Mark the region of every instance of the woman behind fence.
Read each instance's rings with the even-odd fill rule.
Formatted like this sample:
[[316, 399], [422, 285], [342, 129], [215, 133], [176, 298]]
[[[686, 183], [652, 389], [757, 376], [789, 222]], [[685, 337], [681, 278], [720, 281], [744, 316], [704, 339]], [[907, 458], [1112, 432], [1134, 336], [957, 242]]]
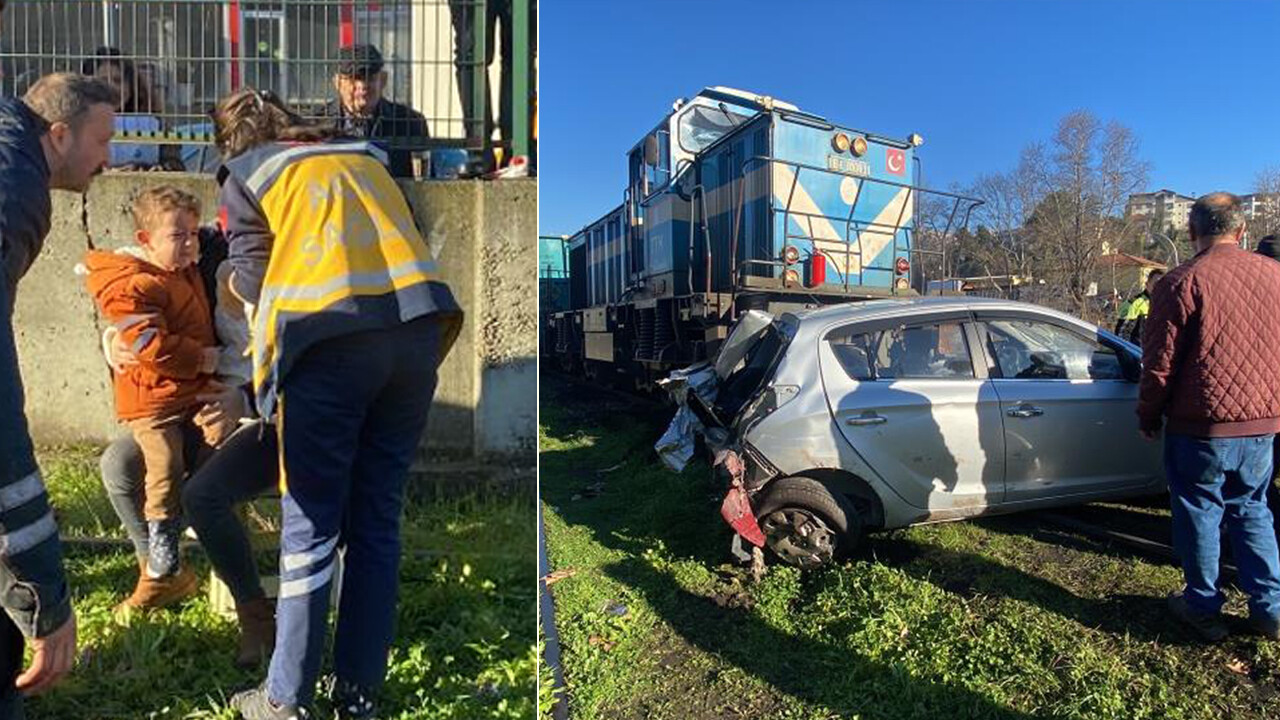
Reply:
[[261, 417], [275, 420], [281, 458], [282, 529], [276, 645], [265, 684], [233, 697], [232, 704], [246, 719], [303, 717], [312, 700], [318, 678], [337, 553], [345, 558], [334, 648], [332, 698], [341, 718], [372, 717], [374, 696], [384, 679], [395, 616], [400, 545], [399, 527], [407, 469], [423, 434], [436, 380], [436, 368], [456, 336], [462, 315], [447, 286], [435, 279], [435, 265], [401, 191], [387, 171], [381, 151], [368, 143], [343, 140], [336, 131], [306, 124], [271, 95], [246, 88], [220, 101], [215, 115], [216, 141], [226, 163], [220, 172], [222, 211], [230, 246], [231, 289], [252, 307], [254, 382]]
[[[93, 55], [82, 62], [81, 73], [104, 80], [119, 92], [121, 101], [115, 127], [117, 134], [155, 135], [162, 131], [162, 122], [154, 113], [163, 111], [162, 105], [156, 101], [154, 89], [149, 79], [117, 48], [104, 46], [97, 49]], [[174, 146], [140, 142], [122, 142], [117, 140], [111, 143], [110, 168], [139, 170], [166, 167], [176, 169], [172, 156]]]

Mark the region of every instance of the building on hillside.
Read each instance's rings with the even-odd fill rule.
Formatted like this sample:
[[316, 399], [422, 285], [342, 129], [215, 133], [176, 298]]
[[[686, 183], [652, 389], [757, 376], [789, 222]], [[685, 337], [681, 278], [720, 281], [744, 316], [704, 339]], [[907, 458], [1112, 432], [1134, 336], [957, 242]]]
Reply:
[[1274, 215], [1275, 211], [1280, 208], [1280, 193], [1253, 193], [1239, 196], [1246, 219], [1252, 221], [1269, 211]]
[[1170, 227], [1179, 230], [1187, 228], [1190, 209], [1196, 198], [1165, 189], [1154, 192], [1130, 195], [1126, 207], [1126, 218], [1135, 219], [1145, 219], [1155, 221], [1155, 227], [1162, 231]]

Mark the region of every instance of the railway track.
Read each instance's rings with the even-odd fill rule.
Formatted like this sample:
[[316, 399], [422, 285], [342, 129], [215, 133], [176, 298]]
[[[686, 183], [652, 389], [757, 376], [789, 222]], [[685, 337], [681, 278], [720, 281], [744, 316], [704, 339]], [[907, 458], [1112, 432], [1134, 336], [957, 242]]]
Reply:
[[[1107, 526], [1089, 522], [1064, 512], [1039, 512], [1032, 514], [1035, 518], [1046, 521], [1071, 532], [1081, 535], [1096, 541], [1116, 544], [1136, 550], [1151, 557], [1167, 561], [1175, 565], [1179, 564], [1179, 560], [1173, 547], [1166, 542], [1162, 542], [1146, 536], [1121, 531]], [[1233, 562], [1226, 559], [1230, 553], [1230, 542], [1224, 531], [1221, 544], [1223, 556], [1220, 566], [1223, 577], [1235, 579], [1237, 569]], [[1095, 507], [1086, 505], [1076, 508], [1069, 508], [1068, 512], [1076, 514], [1087, 514]], [[1168, 537], [1170, 532], [1165, 521], [1165, 536]]]

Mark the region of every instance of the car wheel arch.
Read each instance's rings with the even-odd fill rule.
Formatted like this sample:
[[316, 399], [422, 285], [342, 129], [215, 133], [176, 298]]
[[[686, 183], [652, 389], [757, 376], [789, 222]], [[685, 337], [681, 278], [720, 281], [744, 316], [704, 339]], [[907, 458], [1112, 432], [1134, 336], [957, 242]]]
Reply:
[[845, 470], [830, 468], [815, 468], [791, 474], [790, 477], [804, 477], [822, 484], [835, 498], [846, 506], [846, 512], [856, 512], [863, 530], [875, 530], [884, 528], [884, 505], [878, 494], [868, 482], [855, 474]]

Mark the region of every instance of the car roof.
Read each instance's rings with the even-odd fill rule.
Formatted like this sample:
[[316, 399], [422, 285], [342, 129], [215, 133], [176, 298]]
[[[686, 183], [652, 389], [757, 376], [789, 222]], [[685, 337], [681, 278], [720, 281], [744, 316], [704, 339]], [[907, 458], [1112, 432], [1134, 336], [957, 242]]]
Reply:
[[920, 313], [960, 309], [984, 310], [1003, 309], [1025, 310], [1056, 317], [1076, 323], [1084, 323], [1080, 319], [1043, 306], [1011, 300], [966, 296], [929, 296], [911, 298], [857, 301], [791, 312], [803, 324], [851, 321], [874, 316], [908, 316]]

